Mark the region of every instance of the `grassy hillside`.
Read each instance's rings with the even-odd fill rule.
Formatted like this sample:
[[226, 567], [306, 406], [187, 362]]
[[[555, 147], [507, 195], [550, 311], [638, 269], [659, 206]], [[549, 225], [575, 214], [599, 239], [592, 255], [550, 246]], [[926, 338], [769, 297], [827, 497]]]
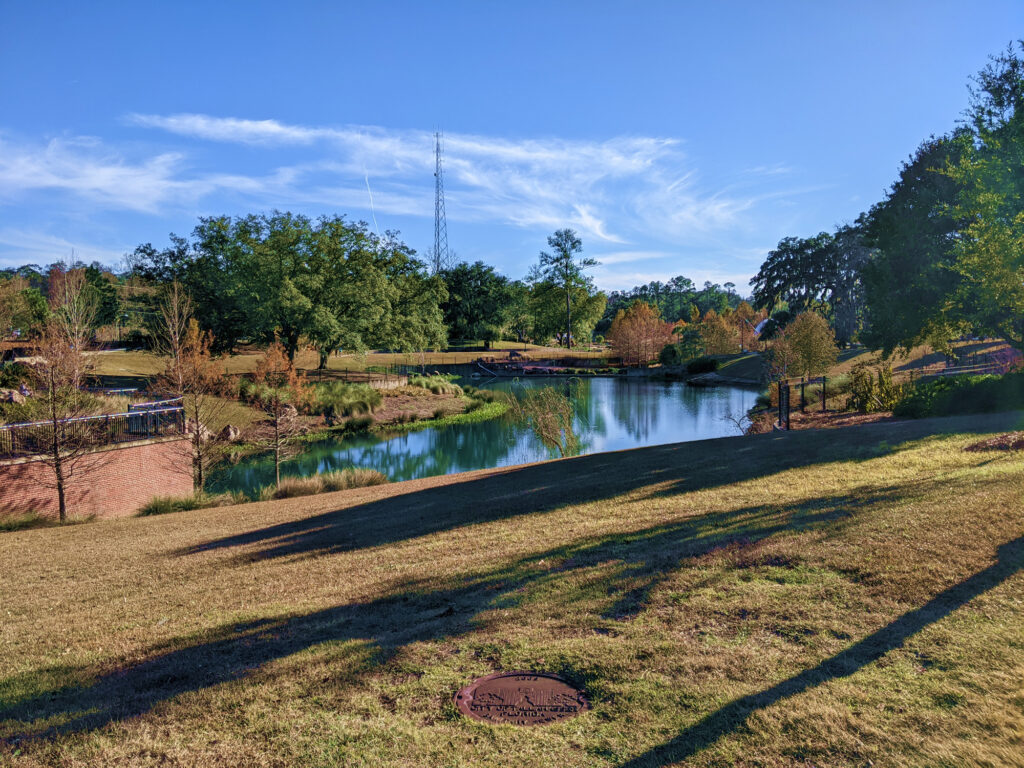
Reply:
[[[1020, 765], [1024, 739], [1024, 469], [1020, 454], [964, 452], [980, 435], [1020, 427], [1020, 413], [789, 433], [671, 445], [275, 502], [0, 535], [0, 765], [598, 766], [741, 765]], [[575, 719], [536, 729], [484, 725], [461, 718], [451, 700], [457, 690], [478, 675], [520, 668], [560, 673], [587, 691], [593, 710]]]

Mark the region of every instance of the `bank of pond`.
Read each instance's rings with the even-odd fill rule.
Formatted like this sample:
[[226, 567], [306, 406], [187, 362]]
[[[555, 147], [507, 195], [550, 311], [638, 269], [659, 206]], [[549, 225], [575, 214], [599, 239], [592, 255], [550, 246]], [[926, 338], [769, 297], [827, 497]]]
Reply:
[[[548, 378], [476, 380], [471, 383], [481, 388], [512, 392], [545, 385], [563, 387], [571, 398], [582, 454], [610, 451], [741, 434], [739, 421], [756, 402], [757, 389], [733, 387], [695, 388], [679, 382], [626, 378], [572, 379]], [[309, 442], [302, 454], [281, 466], [284, 476], [303, 477], [351, 468], [375, 470], [396, 481], [532, 462], [557, 457], [528, 428], [505, 417], [490, 420], [442, 425], [390, 436], [370, 434], [348, 435]], [[208, 484], [208, 491], [244, 493], [251, 496], [274, 481], [273, 459], [263, 455], [246, 457], [217, 471]]]

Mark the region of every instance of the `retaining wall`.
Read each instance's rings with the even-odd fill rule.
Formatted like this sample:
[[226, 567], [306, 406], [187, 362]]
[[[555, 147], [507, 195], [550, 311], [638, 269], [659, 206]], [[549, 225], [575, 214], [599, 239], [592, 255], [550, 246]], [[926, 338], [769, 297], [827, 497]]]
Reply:
[[[179, 496], [192, 494], [191, 463], [187, 438], [175, 437], [133, 442], [104, 447], [85, 455], [75, 462], [66, 486], [67, 513], [71, 517], [94, 516], [100, 518], [131, 516], [155, 496]], [[58, 501], [51, 467], [37, 458], [29, 458], [0, 461], [0, 517], [33, 512], [56, 519], [59, 513]]]

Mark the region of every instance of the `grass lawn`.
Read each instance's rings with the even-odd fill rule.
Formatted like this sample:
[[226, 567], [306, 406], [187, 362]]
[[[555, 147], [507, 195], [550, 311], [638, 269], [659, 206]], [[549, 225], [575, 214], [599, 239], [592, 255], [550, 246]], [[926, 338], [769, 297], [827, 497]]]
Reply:
[[[1020, 428], [1023, 414], [1003, 414], [684, 443], [258, 504], [0, 534], [0, 765], [391, 766], [818, 766], [1021, 765], [1024, 749], [1024, 464], [1019, 453], [963, 451], [981, 435]], [[480, 724], [460, 716], [451, 700], [458, 689], [480, 675], [521, 668], [559, 673], [585, 690], [593, 709], [573, 720], [534, 729]]]
[[724, 376], [760, 381], [762, 377], [764, 365], [761, 355], [755, 352], [749, 352], [727, 357], [719, 358], [719, 364], [718, 373]]
[[[486, 352], [472, 351], [428, 352], [422, 356], [418, 354], [372, 352], [362, 355], [331, 356], [328, 360], [328, 370], [364, 370], [370, 366], [402, 365], [429, 366], [470, 363], [483, 356], [499, 358], [508, 357], [510, 350], [524, 352], [533, 357], [548, 355], [554, 357], [570, 356], [582, 358], [614, 356], [611, 350], [572, 349], [571, 354], [563, 348], [544, 347], [530, 344], [514, 344], [510, 342], [495, 343], [495, 348]], [[165, 368], [165, 360], [149, 352], [137, 351], [114, 351], [91, 354], [91, 373], [111, 379], [119, 385], [135, 385], [138, 380], [155, 376]], [[252, 349], [222, 359], [227, 373], [232, 374], [252, 373], [263, 353]], [[300, 350], [296, 356], [296, 368], [315, 376], [318, 360], [317, 354], [310, 350]]]

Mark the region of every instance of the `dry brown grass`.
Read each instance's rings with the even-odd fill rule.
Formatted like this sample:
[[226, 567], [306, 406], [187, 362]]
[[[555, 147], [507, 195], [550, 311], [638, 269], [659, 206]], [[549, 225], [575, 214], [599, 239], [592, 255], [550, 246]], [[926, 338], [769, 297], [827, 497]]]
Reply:
[[[371, 766], [806, 766], [1019, 765], [1024, 749], [1024, 464], [1015, 453], [965, 453], [980, 437], [1019, 428], [1020, 414], [871, 425], [680, 444], [265, 503], [0, 535], [0, 644], [0, 765]], [[535, 730], [478, 724], [458, 716], [451, 697], [474, 677], [512, 668], [559, 672], [585, 689], [594, 708], [576, 719]]]
[[260, 495], [261, 500], [265, 501], [313, 495], [317, 494], [385, 484], [388, 480], [384, 474], [374, 470], [355, 468], [302, 477], [289, 476], [282, 478], [279, 487], [267, 486]]
[[[431, 352], [422, 356], [418, 354], [373, 352], [362, 355], [331, 356], [328, 361], [328, 371], [362, 371], [371, 366], [406, 365], [418, 366], [425, 365], [429, 371], [430, 366], [471, 363], [483, 356], [499, 358], [508, 357], [510, 350], [527, 352], [533, 358], [545, 355], [556, 357], [567, 356], [565, 348], [542, 347], [535, 345], [510, 345], [485, 352]], [[164, 369], [164, 362], [152, 353], [136, 351], [97, 353], [91, 356], [92, 374], [115, 377], [152, 377]], [[262, 356], [262, 351], [251, 349], [223, 358], [226, 373], [233, 375], [252, 372]], [[310, 350], [300, 350], [296, 356], [295, 364], [297, 369], [315, 377], [318, 362], [317, 354]], [[608, 356], [610, 351], [601, 349], [573, 349], [570, 356], [583, 358]]]

